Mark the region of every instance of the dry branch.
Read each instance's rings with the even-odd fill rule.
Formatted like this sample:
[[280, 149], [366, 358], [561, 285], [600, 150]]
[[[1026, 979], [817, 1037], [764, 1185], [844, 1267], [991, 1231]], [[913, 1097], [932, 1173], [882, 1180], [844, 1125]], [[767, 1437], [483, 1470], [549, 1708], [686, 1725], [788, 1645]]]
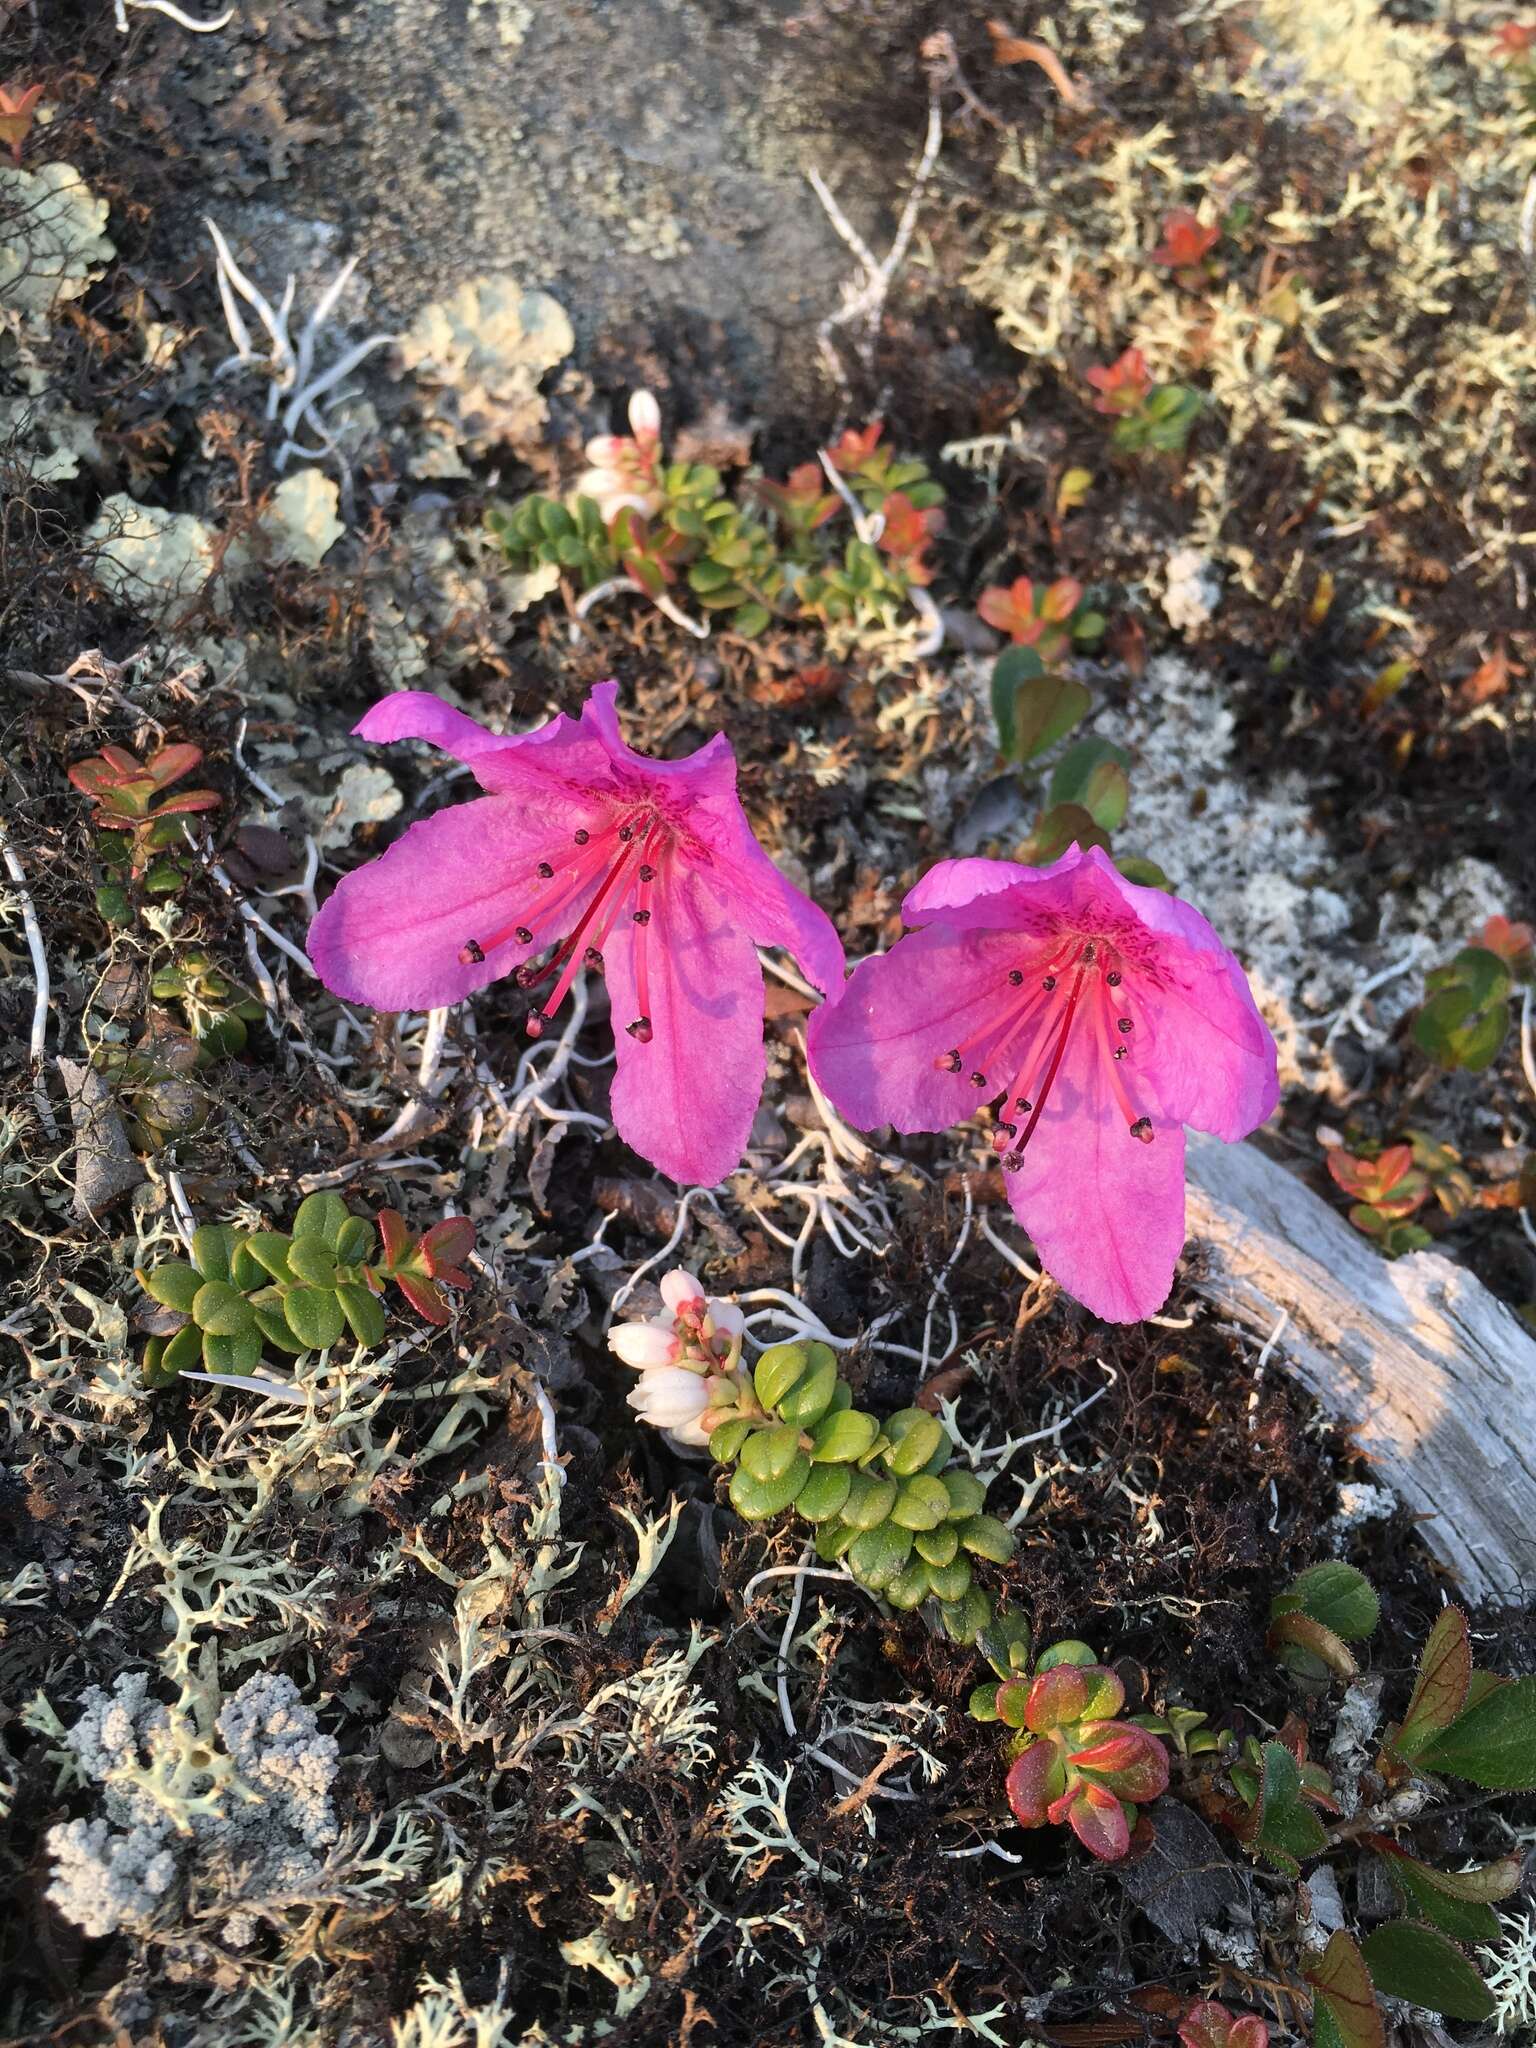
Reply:
[[1386, 1484], [1423, 1520], [1422, 1535], [1431, 1552], [1455, 1573], [1467, 1598], [1513, 1604], [1526, 1600], [1536, 1582], [1536, 1340], [1512, 1312], [1463, 1267], [1436, 1253], [1418, 1252], [1390, 1262], [1298, 1179], [1253, 1147], [1191, 1136], [1189, 1151], [1189, 1229], [1208, 1249], [1208, 1272], [1199, 1289], [1244, 1326], [1267, 1337], [1287, 1311], [1278, 1354], [1332, 1414], [1345, 1421]]

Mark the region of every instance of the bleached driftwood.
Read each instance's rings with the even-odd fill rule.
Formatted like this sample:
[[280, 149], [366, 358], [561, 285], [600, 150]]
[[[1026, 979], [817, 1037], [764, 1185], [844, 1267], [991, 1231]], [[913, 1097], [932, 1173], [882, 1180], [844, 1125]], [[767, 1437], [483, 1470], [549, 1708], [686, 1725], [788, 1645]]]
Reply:
[[1466, 1598], [1516, 1604], [1536, 1592], [1536, 1337], [1468, 1271], [1438, 1253], [1418, 1252], [1390, 1262], [1298, 1178], [1251, 1146], [1190, 1135], [1188, 1231], [1207, 1248], [1208, 1275], [1200, 1290], [1245, 1327], [1266, 1338], [1289, 1310], [1276, 1355], [1346, 1424], [1387, 1485], [1419, 1516], [1426, 1545], [1455, 1573]]

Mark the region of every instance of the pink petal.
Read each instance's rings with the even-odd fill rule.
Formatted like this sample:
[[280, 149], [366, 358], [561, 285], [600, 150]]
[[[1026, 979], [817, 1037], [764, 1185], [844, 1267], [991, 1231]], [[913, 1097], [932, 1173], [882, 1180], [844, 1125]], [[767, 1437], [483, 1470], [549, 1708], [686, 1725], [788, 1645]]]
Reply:
[[808, 979], [828, 996], [842, 990], [846, 964], [840, 937], [828, 916], [785, 877], [757, 842], [735, 792], [734, 777], [730, 792], [707, 795], [693, 806], [688, 823], [706, 845], [712, 886], [733, 900], [747, 933], [757, 944], [782, 947], [796, 959]]
[[[1073, 871], [1082, 862], [1079, 850], [1074, 844], [1057, 862], [1046, 868], [1030, 868], [1014, 862], [977, 857], [938, 862], [909, 893], [902, 906], [903, 921], [910, 925], [922, 925], [941, 920], [958, 928], [1014, 926], [1018, 891], [1035, 889]], [[1065, 892], [1044, 892], [1041, 899], [1051, 907], [1065, 900]]]
[[641, 794], [651, 791], [667, 810], [675, 810], [678, 796], [690, 800], [721, 790], [734, 792], [736, 771], [733, 750], [722, 732], [692, 754], [675, 761], [659, 761], [633, 751], [624, 740], [619, 727], [617, 707], [618, 682], [610, 680], [594, 685], [583, 706], [580, 721], [584, 736], [599, 743], [608, 760], [614, 781]]
[[[656, 889], [652, 922], [644, 931], [625, 921], [604, 947], [617, 1053], [617, 1072], [610, 1099], [614, 1121], [623, 1140], [658, 1169], [682, 1184], [712, 1186], [734, 1170], [742, 1159], [762, 1090], [765, 1069], [762, 976], [756, 953], [732, 905], [714, 898], [695, 871], [678, 861]], [[642, 1044], [626, 1029], [641, 1013], [636, 985], [635, 950], [642, 936], [648, 950], [650, 1041]]]
[[675, 1314], [682, 1309], [693, 1309], [696, 1304], [702, 1306], [705, 1298], [702, 1286], [696, 1277], [685, 1269], [677, 1268], [665, 1273], [660, 1284], [660, 1292], [667, 1308]]
[[458, 957], [467, 942], [514, 930], [537, 898], [529, 878], [550, 848], [569, 842], [572, 812], [561, 797], [535, 804], [526, 797], [480, 797], [416, 823], [385, 853], [343, 879], [311, 925], [307, 941], [310, 958], [324, 984], [344, 999], [387, 1011], [448, 1006], [501, 977], [572, 927], [591, 891], [575, 898], [553, 928], [542, 928], [533, 945], [519, 944], [514, 937], [487, 947], [484, 961], [465, 965]]
[[[1019, 1170], [1003, 1175], [1008, 1199], [1051, 1275], [1090, 1310], [1109, 1321], [1128, 1322], [1156, 1313], [1167, 1299], [1185, 1236], [1184, 1135], [1182, 1126], [1136, 1100], [1153, 1125], [1152, 1143], [1134, 1140], [1109, 1081], [1110, 1063], [1088, 1018], [1075, 1025], [1062, 1065]], [[1137, 1077], [1126, 1077], [1134, 1098]]]
[[669, 1322], [646, 1321], [616, 1324], [608, 1333], [608, 1347], [621, 1361], [632, 1368], [644, 1372], [672, 1366], [680, 1354], [681, 1344]]
[[810, 1065], [816, 1081], [841, 1114], [862, 1130], [890, 1123], [903, 1132], [942, 1130], [973, 1115], [981, 1098], [964, 1071], [953, 1073], [934, 1062], [980, 1027], [991, 1004], [1000, 1007], [1008, 970], [1017, 955], [1017, 942], [1002, 934], [964, 931], [939, 924], [899, 939], [889, 952], [860, 963], [841, 996], [812, 1013], [806, 1030]]
[[1104, 1861], [1117, 1861], [1124, 1857], [1130, 1847], [1130, 1832], [1122, 1804], [1113, 1795], [1095, 1786], [1084, 1786], [1073, 1800], [1066, 1817], [1074, 1833], [1091, 1854]]
[[605, 752], [577, 722], [559, 714], [527, 734], [495, 734], [429, 692], [405, 691], [392, 694], [373, 706], [353, 731], [373, 743], [415, 739], [433, 744], [471, 767], [483, 788], [492, 793], [517, 792], [531, 782], [550, 791], [562, 785], [573, 792], [614, 786]]

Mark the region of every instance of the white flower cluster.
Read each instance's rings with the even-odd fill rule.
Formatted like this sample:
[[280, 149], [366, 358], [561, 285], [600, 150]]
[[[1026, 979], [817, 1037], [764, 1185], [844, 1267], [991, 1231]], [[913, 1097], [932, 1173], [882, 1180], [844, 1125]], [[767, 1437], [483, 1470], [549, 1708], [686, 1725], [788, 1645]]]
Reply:
[[733, 1377], [740, 1359], [745, 1318], [736, 1304], [704, 1295], [700, 1281], [681, 1267], [664, 1275], [660, 1289], [665, 1307], [660, 1317], [614, 1326], [607, 1337], [612, 1352], [642, 1375], [627, 1402], [645, 1421], [672, 1434], [680, 1443], [707, 1446], [711, 1410], [722, 1418], [731, 1410], [724, 1404], [739, 1392]]
[[239, 1909], [240, 1898], [289, 1891], [311, 1879], [319, 1868], [314, 1852], [336, 1841], [338, 1830], [328, 1795], [339, 1765], [336, 1739], [321, 1732], [290, 1678], [268, 1673], [254, 1675], [226, 1702], [215, 1723], [224, 1751], [205, 1738], [189, 1714], [168, 1708], [150, 1697], [146, 1673], [119, 1676], [111, 1692], [91, 1687], [78, 1720], [65, 1738], [83, 1781], [102, 1787], [102, 1815], [53, 1827], [46, 1838], [57, 1867], [47, 1895], [63, 1915], [93, 1937], [149, 1926], [165, 1898], [193, 1874], [219, 1892], [227, 1873], [232, 1892], [224, 1937], [237, 1946], [253, 1938], [255, 1919]]

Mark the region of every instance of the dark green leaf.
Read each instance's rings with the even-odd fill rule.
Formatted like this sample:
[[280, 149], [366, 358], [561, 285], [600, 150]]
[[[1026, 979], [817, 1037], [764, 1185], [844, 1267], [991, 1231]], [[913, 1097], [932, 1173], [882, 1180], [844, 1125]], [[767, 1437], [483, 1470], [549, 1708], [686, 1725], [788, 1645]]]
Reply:
[[892, 1446], [885, 1452], [885, 1463], [889, 1472], [896, 1477], [909, 1477], [918, 1473], [945, 1441], [943, 1425], [925, 1410], [913, 1407], [894, 1413], [884, 1424], [884, 1433]]
[[1377, 1989], [1450, 2018], [1475, 2021], [1491, 2017], [1498, 2008], [1477, 1970], [1443, 1934], [1418, 1922], [1398, 1921], [1376, 1929], [1363, 1942], [1363, 1956]]
[[1402, 1723], [1388, 1738], [1393, 1751], [1408, 1760], [1416, 1756], [1436, 1735], [1451, 1726], [1465, 1706], [1474, 1666], [1466, 1617], [1458, 1607], [1447, 1606], [1437, 1617], [1421, 1654], [1415, 1687]]
[[1126, 770], [1130, 759], [1122, 749], [1101, 738], [1091, 736], [1074, 743], [1061, 758], [1051, 776], [1047, 796], [1048, 806], [1072, 803], [1084, 808], [1104, 832], [1113, 833], [1124, 820], [1129, 800], [1129, 786]]
[[343, 1335], [344, 1317], [341, 1305], [333, 1291], [307, 1286], [294, 1286], [284, 1297], [284, 1313], [290, 1329], [306, 1349], [326, 1350], [336, 1343]]
[[206, 1333], [223, 1336], [232, 1336], [251, 1326], [253, 1318], [249, 1302], [241, 1292], [227, 1282], [208, 1280], [203, 1283], [194, 1298], [191, 1311], [195, 1322]]
[[349, 1283], [336, 1288], [336, 1296], [353, 1336], [360, 1345], [371, 1348], [382, 1342], [386, 1331], [385, 1311], [377, 1296], [363, 1283]]
[[1300, 1600], [1302, 1611], [1345, 1642], [1358, 1641], [1370, 1635], [1379, 1622], [1380, 1602], [1364, 1575], [1345, 1562], [1329, 1560], [1304, 1570], [1286, 1591]]
[[1013, 708], [1014, 744], [1010, 755], [1024, 765], [1067, 734], [1089, 710], [1092, 700], [1089, 690], [1074, 678], [1045, 672], [1022, 684], [1016, 690]]
[[745, 1521], [761, 1521], [781, 1512], [792, 1504], [811, 1471], [810, 1462], [803, 1454], [797, 1454], [774, 1479], [764, 1481], [754, 1478], [743, 1463], [737, 1465], [732, 1474], [729, 1491], [731, 1503]]
[[1342, 1931], [1333, 1934], [1323, 1954], [1306, 1972], [1306, 1980], [1318, 1995], [1316, 2043], [1333, 2047], [1321, 2024], [1326, 2019], [1332, 2022], [1338, 2048], [1386, 2048], [1383, 2019], [1363, 1956], [1354, 1941]]
[[1450, 1773], [1489, 1789], [1526, 1790], [1536, 1788], [1536, 1675], [1499, 1686], [1471, 1707], [1418, 1752], [1417, 1761], [1430, 1771]]
[[1016, 758], [1015, 700], [1020, 685], [1041, 675], [1045, 665], [1032, 647], [1014, 646], [1004, 650], [994, 665], [991, 684], [992, 709], [999, 738], [999, 750], [1005, 758]]
[[138, 1271], [139, 1283], [151, 1297], [162, 1305], [185, 1314], [191, 1312], [193, 1301], [205, 1282], [194, 1266], [184, 1261], [170, 1259], [151, 1269]]

